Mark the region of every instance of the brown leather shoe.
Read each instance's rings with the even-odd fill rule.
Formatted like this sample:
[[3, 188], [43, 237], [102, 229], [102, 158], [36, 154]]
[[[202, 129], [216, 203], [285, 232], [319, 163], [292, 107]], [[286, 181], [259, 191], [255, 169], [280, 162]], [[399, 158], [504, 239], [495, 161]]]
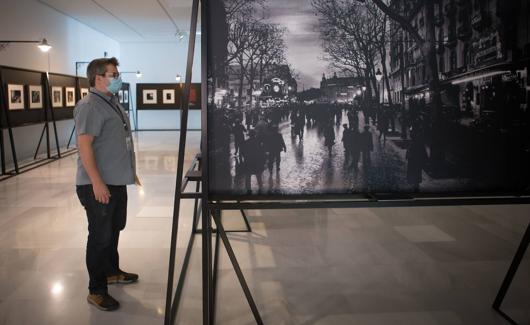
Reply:
[[138, 274], [124, 272], [121, 269], [117, 275], [109, 276], [107, 278], [107, 284], [128, 284], [132, 283], [137, 282], [139, 278]]
[[109, 295], [107, 294], [89, 294], [87, 297], [88, 304], [89, 303], [93, 305], [97, 308], [103, 311], [112, 311], [118, 309], [120, 306], [119, 302]]

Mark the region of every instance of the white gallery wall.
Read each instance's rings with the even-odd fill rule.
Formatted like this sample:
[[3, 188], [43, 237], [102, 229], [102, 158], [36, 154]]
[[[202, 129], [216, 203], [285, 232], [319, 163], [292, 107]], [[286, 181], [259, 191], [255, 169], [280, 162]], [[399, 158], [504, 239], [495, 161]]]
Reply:
[[[124, 75], [124, 80], [131, 83], [132, 100], [136, 109], [136, 83], [176, 83], [176, 79], [177, 74], [182, 76], [181, 82], [184, 82], [186, 72], [188, 45], [189, 38], [185, 37], [182, 41], [175, 40], [174, 42], [124, 42], [120, 43], [120, 51], [121, 55], [120, 64], [120, 70], [125, 71], [133, 71], [140, 70], [143, 76], [139, 79], [133, 74]], [[144, 129], [157, 130], [180, 129], [180, 111], [176, 110], [154, 111], [143, 110], [138, 112], [138, 129]], [[201, 53], [200, 44], [201, 40], [200, 35], [197, 35], [192, 73], [192, 82], [200, 82], [200, 63]], [[188, 123], [188, 129], [200, 129], [200, 111], [190, 111]]]
[[[103, 34], [35, 0], [1, 0], [0, 7], [0, 40], [37, 40], [46, 38], [53, 47], [48, 54], [43, 53], [33, 44], [12, 44], [0, 52], [0, 65], [75, 75], [75, 61], [88, 61], [97, 57], [103, 57], [103, 53], [120, 58], [120, 47], [119, 43]], [[32, 158], [43, 128], [43, 124], [13, 128], [18, 161]], [[73, 126], [73, 120], [66, 120], [57, 123], [60, 145], [65, 147]], [[6, 162], [10, 163], [11, 159], [10, 149], [7, 132], [4, 130], [4, 137], [7, 148]], [[45, 152], [44, 142], [40, 152]], [[52, 149], [56, 146], [52, 137]]]

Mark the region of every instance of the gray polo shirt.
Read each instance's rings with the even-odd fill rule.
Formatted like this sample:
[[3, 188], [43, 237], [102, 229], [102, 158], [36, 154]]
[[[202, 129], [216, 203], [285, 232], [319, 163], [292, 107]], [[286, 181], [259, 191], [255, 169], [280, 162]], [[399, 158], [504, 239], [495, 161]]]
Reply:
[[[74, 110], [74, 116], [76, 131], [77, 135], [87, 134], [95, 137], [92, 144], [98, 169], [104, 181], [107, 185], [121, 185], [134, 184], [135, 178], [135, 155], [132, 140], [130, 123], [127, 115], [115, 96], [109, 96], [91, 87], [89, 94], [79, 101]], [[92, 184], [81, 161], [80, 157], [78, 157], [77, 166], [76, 185], [83, 185]], [[127, 131], [124, 127], [123, 122], [124, 120], [127, 126]], [[112, 108], [107, 101], [109, 101], [116, 109]], [[123, 119], [118, 115], [118, 112], [122, 115]], [[126, 141], [128, 137], [131, 141]]]

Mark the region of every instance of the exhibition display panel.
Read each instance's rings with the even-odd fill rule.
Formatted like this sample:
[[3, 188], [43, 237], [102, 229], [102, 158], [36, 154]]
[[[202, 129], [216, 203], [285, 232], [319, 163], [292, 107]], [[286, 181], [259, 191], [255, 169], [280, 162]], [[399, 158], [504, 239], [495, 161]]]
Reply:
[[[215, 323], [215, 315], [219, 243], [223, 243], [257, 324], [263, 322], [221, 221], [222, 210], [320, 208], [360, 208], [515, 204], [530, 204], [530, 175], [526, 167], [530, 162], [529, 115], [526, 111], [528, 60], [522, 59], [509, 41], [485, 26], [486, 20], [465, 20], [476, 12], [482, 18], [484, 10], [479, 2], [462, 2], [465, 6], [445, 6], [440, 2], [427, 2], [419, 7], [422, 16], [410, 23], [403, 18], [408, 2], [399, 2], [403, 7], [390, 8], [380, 1], [339, 2], [321, 1], [301, 1], [293, 5], [271, 0], [235, 7], [231, 1], [203, 1], [201, 5], [202, 37], [202, 131], [201, 152], [187, 172], [183, 171], [188, 106], [183, 104], [166, 305], [166, 325], [174, 322], [195, 233], [202, 234], [203, 300], [203, 324]], [[175, 294], [173, 288], [176, 238], [181, 199], [195, 199], [193, 230]], [[499, 309], [529, 243], [530, 231], [528, 227], [492, 307], [509, 321], [516, 323]], [[507, 32], [517, 30], [516, 21], [510, 20], [518, 8], [500, 1], [495, 16]], [[368, 35], [375, 30], [388, 30], [369, 27], [381, 22], [394, 32], [383, 36], [408, 51], [390, 49], [392, 68], [386, 61], [386, 46], [381, 47], [381, 35]], [[193, 9], [185, 93], [190, 91], [191, 69], [199, 0], [195, 0]], [[460, 60], [452, 48], [459, 41], [467, 51]], [[444, 37], [444, 21], [460, 33]], [[189, 182], [197, 182], [195, 192], [187, 190]], [[345, 57], [352, 52], [365, 56]], [[423, 27], [421, 34], [412, 31]], [[367, 41], [368, 51], [362, 53]]]
[[[0, 121], [1, 128], [7, 130], [10, 143], [10, 148], [13, 164], [13, 170], [7, 171], [4, 135], [0, 133], [0, 156], [3, 180], [18, 174], [22, 171], [28, 171], [57, 158], [61, 158], [58, 135], [55, 121], [73, 119], [73, 110], [77, 102], [88, 93], [88, 82], [85, 78], [81, 78], [64, 74], [52, 73], [5, 66], [0, 66], [0, 104], [1, 108]], [[37, 143], [33, 160], [20, 167], [16, 152], [16, 145], [12, 129], [16, 127], [30, 126], [34, 124], [42, 124], [43, 128], [39, 139], [35, 139]], [[50, 123], [53, 131], [52, 135], [56, 148], [56, 154], [52, 157], [50, 138]], [[46, 158], [38, 158], [43, 139], [46, 143]]]

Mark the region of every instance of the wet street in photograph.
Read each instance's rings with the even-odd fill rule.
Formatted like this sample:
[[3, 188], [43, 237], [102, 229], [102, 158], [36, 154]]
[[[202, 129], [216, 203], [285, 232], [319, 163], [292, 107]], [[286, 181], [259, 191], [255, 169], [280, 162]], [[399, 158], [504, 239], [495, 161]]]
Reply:
[[[307, 193], [345, 193], [365, 192], [373, 188], [380, 188], [388, 184], [406, 183], [406, 166], [404, 161], [405, 151], [394, 144], [392, 139], [398, 140], [400, 136], [387, 137], [386, 143], [382, 138], [379, 142], [379, 133], [373, 125], [369, 126], [374, 146], [371, 155], [371, 165], [364, 165], [362, 157], [358, 162], [358, 169], [354, 170], [352, 161], [345, 161], [345, 152], [342, 138], [344, 129], [342, 125], [348, 123], [346, 115], [343, 111], [341, 122], [333, 126], [335, 141], [330, 156], [326, 147], [324, 135], [318, 127], [304, 127], [303, 140], [291, 136], [291, 126], [288, 120], [278, 125], [286, 145], [286, 152], [281, 152], [281, 162], [279, 172], [274, 167], [271, 173], [267, 167], [263, 172], [263, 193], [282, 193], [286, 194]], [[236, 176], [237, 157], [232, 154], [231, 163], [231, 172], [235, 179], [235, 187], [244, 187], [244, 179]], [[251, 181], [252, 188], [256, 193], [259, 188], [256, 178], [252, 176]], [[365, 120], [362, 112], [358, 112], [360, 126], [365, 126]], [[230, 152], [234, 153], [234, 148], [232, 144]]]

